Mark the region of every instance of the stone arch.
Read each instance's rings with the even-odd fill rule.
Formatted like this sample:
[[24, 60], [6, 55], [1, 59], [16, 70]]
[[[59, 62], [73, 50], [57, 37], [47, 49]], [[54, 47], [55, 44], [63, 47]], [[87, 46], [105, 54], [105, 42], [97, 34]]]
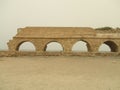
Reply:
[[89, 52], [91, 49], [89, 42], [88, 42], [84, 40], [80, 40], [76, 41], [73, 45], [71, 50], [73, 51], [71, 52]]
[[[16, 51], [36, 51], [36, 47], [32, 41], [20, 41], [22, 42], [18, 43], [15, 49]], [[32, 49], [29, 49], [25, 50], [25, 47], [30, 48], [32, 47]], [[22, 47], [23, 47], [22, 50], [19, 49]]]
[[111, 52], [111, 48], [107, 45], [103, 43], [104, 44], [101, 44], [98, 50], [100, 52]]
[[[102, 52], [102, 50], [100, 50], [100, 48], [102, 47], [102, 45], [105, 45], [108, 46], [110, 48], [110, 50], [106, 50], [111, 52], [117, 52], [118, 51], [118, 47], [117, 44], [114, 41], [109, 41], [109, 40], [108, 41], [105, 41], [99, 46], [99, 50], [97, 51]], [[104, 51], [104, 50], [103, 51]]]
[[44, 51], [49, 52], [60, 52], [64, 51], [63, 45], [59, 42], [57, 41], [51, 41], [47, 43], [46, 44], [44, 48]]

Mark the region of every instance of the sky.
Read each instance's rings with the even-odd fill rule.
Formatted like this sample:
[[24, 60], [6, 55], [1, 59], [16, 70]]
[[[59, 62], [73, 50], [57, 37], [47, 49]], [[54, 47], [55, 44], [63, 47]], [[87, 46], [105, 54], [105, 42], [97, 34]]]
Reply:
[[94, 27], [92, 28], [108, 26], [113, 27], [120, 27], [120, 0], [0, 0], [0, 39], [1, 37], [0, 44], [0, 50], [4, 50], [8, 49], [7, 44], [7, 43], [12, 37], [16, 35], [17, 31], [17, 28], [22, 28], [28, 26], [47, 26], [72, 27]]

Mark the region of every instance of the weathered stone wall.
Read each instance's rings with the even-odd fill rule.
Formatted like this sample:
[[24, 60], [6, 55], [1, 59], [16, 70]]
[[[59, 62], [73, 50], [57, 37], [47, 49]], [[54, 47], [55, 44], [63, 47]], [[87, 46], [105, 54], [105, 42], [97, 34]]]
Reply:
[[[80, 55], [78, 56], [84, 55], [82, 56], [86, 55], [90, 56], [101, 55], [107, 56], [108, 55], [119, 55], [120, 53], [120, 33], [113, 33], [109, 32], [103, 33], [93, 30], [95, 29], [87, 28], [71, 28], [73, 27], [65, 28], [66, 27], [58, 28], [51, 28], [47, 27], [43, 28], [44, 27], [30, 28], [31, 27], [27, 28], [19, 29], [18, 33], [14, 38], [13, 36], [13, 40], [11, 40], [7, 43], [8, 45], [9, 51], [7, 52], [0, 51], [0, 56], [19, 56], [34, 55], [32, 56], [41, 55]], [[59, 42], [62, 46], [64, 50], [62, 51], [64, 52], [46, 52], [45, 50], [47, 46], [48, 42], [49, 44], [51, 42]], [[78, 41], [83, 41], [87, 43], [88, 52], [72, 52], [72, 49], [73, 45]], [[20, 52], [19, 49], [20, 45], [25, 42], [31, 42], [35, 47], [36, 51], [34, 52]], [[98, 52], [98, 50], [101, 44], [103, 44], [103, 43], [107, 44], [111, 49], [111, 52], [109, 53], [102, 53]], [[46, 34], [44, 30], [48, 31], [46, 32]], [[79, 33], [76, 32], [78, 31]], [[69, 28], [69, 32], [68, 30]], [[65, 29], [65, 33], [64, 31]], [[67, 33], [68, 31], [68, 35]], [[54, 36], [55, 34], [55, 38]], [[53, 31], [55, 32], [52, 32]], [[71, 36], [72, 35], [74, 36]]]
[[[107, 38], [109, 39], [103, 38], [87, 38], [81, 39], [75, 38], [77, 39], [36, 39], [38, 40], [34, 39], [14, 39], [14, 40], [9, 42], [8, 44], [10, 52], [11, 51], [18, 51], [20, 45], [24, 42], [29, 42], [33, 43], [35, 47], [37, 52], [44, 52], [46, 45], [51, 42], [58, 42], [63, 46], [64, 50], [64, 52], [71, 52], [72, 46], [78, 41], [83, 41], [87, 43], [89, 53], [90, 52], [98, 52], [98, 48], [99, 48], [101, 44], [107, 41], [111, 42], [112, 43], [116, 43], [114, 44], [118, 47], [113, 47], [114, 48], [118, 49], [116, 51], [120, 52], [120, 47], [119, 49], [120, 44], [120, 40], [118, 39], [113, 39]], [[111, 46], [112, 48], [112, 44]]]

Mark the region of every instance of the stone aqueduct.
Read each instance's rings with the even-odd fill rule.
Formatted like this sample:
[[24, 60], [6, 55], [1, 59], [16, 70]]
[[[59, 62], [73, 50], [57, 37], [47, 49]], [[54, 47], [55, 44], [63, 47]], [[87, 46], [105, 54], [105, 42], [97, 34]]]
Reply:
[[[24, 28], [19, 28], [18, 31], [17, 35], [11, 40], [7, 43], [9, 48], [9, 53], [11, 56], [18, 55], [103, 55], [101, 54], [110, 55], [120, 55], [120, 32], [119, 32], [116, 30], [96, 30], [92, 28], [86, 27], [28, 27]], [[83, 41], [87, 43], [86, 45], [88, 49], [88, 52], [83, 52], [85, 53], [79, 52], [72, 52], [71, 47], [72, 49], [73, 45], [78, 41]], [[51, 42], [57, 42], [61, 44], [63, 48], [63, 51], [61, 52], [46, 52], [47, 44]], [[20, 53], [19, 48], [23, 42], [31, 42], [35, 47], [36, 51], [34, 52], [21, 52]], [[98, 50], [101, 44], [103, 44], [103, 43], [109, 46], [111, 50], [111, 52], [109, 53], [102, 53], [98, 52]]]

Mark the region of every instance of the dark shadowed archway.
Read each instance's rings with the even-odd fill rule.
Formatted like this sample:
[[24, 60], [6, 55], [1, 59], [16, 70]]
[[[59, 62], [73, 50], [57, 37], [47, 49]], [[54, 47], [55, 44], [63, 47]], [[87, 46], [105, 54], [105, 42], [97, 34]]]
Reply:
[[102, 44], [101, 45], [99, 48], [99, 52], [117, 52], [118, 51], [118, 47], [116, 43], [112, 41], [106, 41]]

